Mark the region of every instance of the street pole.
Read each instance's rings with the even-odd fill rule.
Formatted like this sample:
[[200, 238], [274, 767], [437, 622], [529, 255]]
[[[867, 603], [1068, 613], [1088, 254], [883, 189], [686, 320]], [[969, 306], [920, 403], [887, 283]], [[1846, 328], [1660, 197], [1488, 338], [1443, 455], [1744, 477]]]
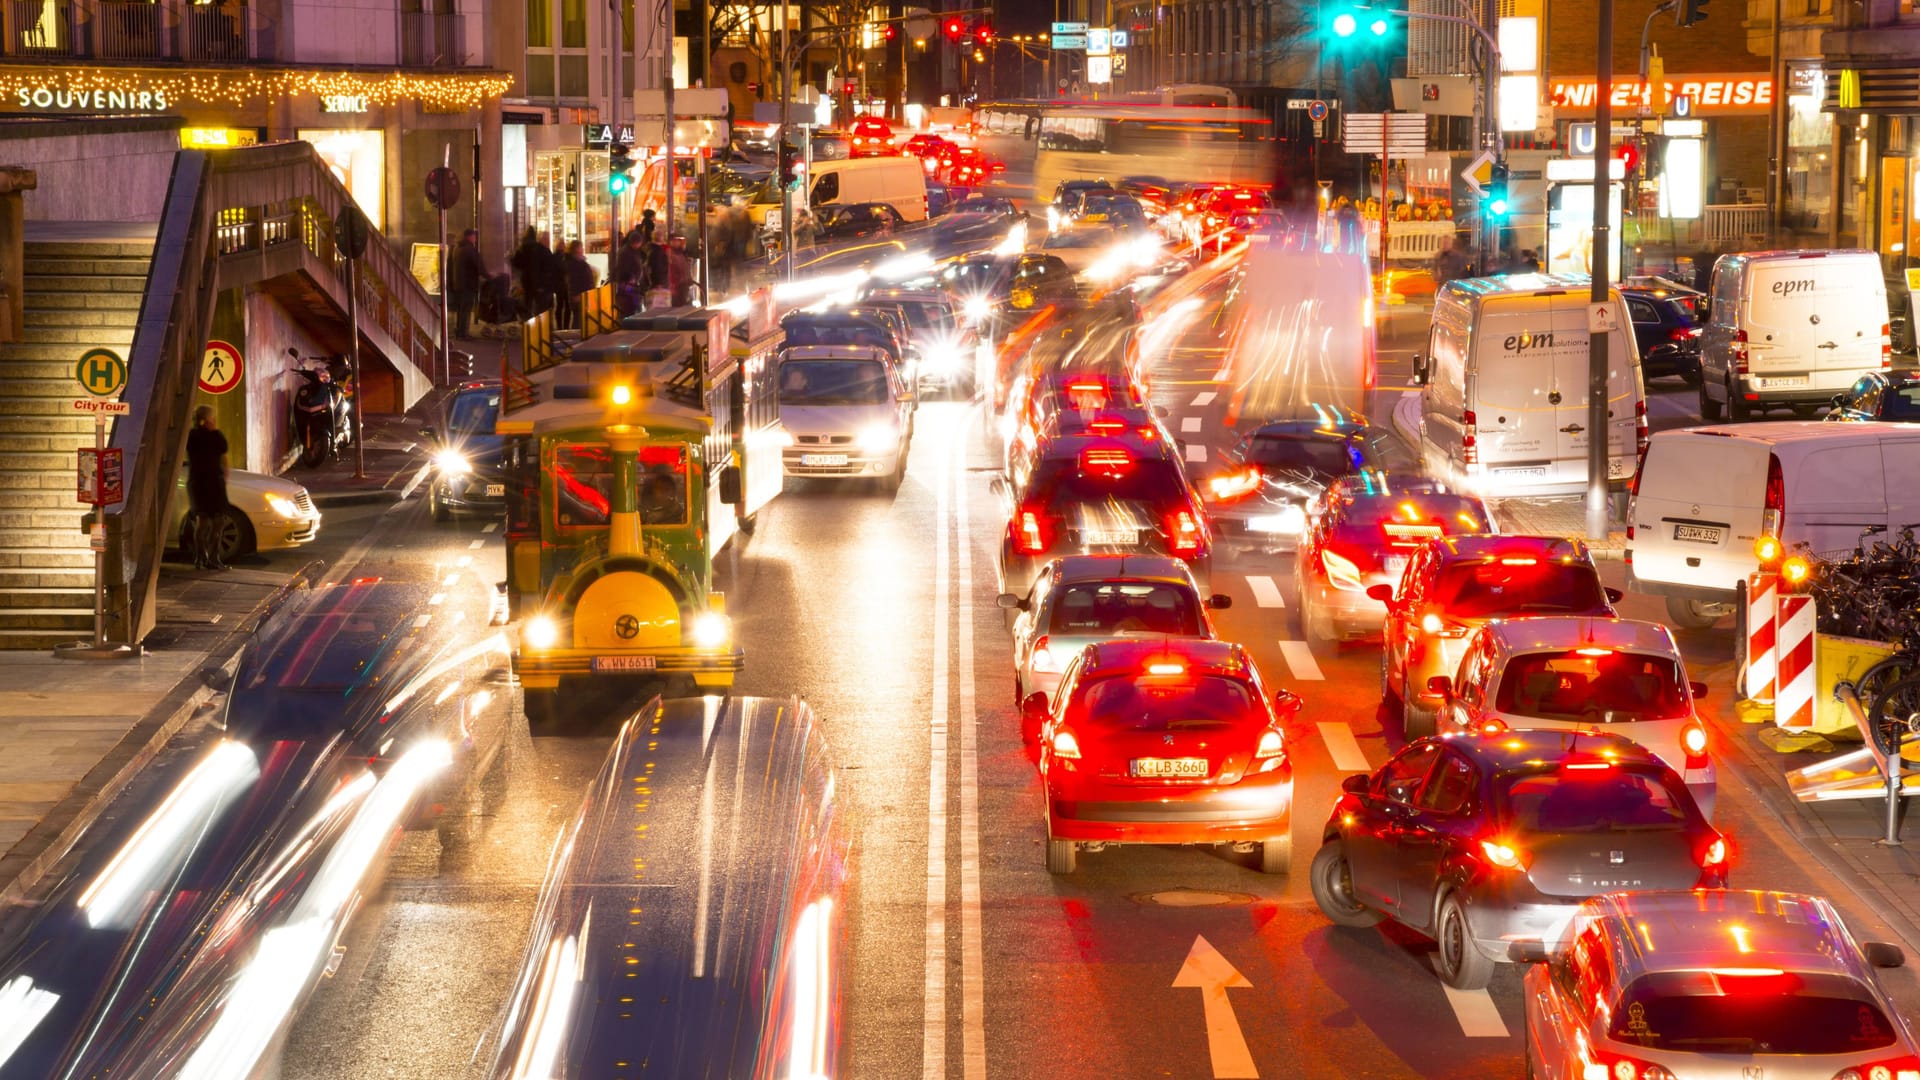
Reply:
[[699, 289], [702, 307], [711, 305], [710, 288], [710, 266], [712, 254], [709, 247], [708, 217], [710, 208], [708, 187], [709, 183], [708, 156], [704, 148], [698, 159], [699, 168], [697, 193], [698, 201], [698, 240], [700, 255]]
[[[450, 380], [450, 360], [448, 274], [448, 258], [445, 210], [443, 205], [437, 211], [439, 252], [440, 318], [440, 368], [442, 375], [441, 385], [446, 385]], [[356, 394], [364, 400], [364, 389], [356, 385]], [[443, 200], [435, 200], [437, 205]]]
[[[357, 315], [357, 257], [349, 252], [348, 265], [348, 309], [350, 336], [349, 366], [355, 392], [355, 399], [352, 403], [351, 421], [355, 455], [355, 480], [366, 480], [362, 415], [364, 408], [364, 388], [360, 379], [360, 345]], [[444, 289], [442, 335], [444, 342], [446, 335]], [[444, 210], [440, 214], [442, 223], [443, 265], [444, 259]]]
[[[1614, 0], [1599, 0], [1593, 168], [1593, 203], [1590, 305], [1610, 303], [1610, 164], [1613, 28]], [[1590, 332], [1588, 411], [1588, 480], [1586, 496], [1586, 525], [1589, 539], [1604, 540], [1609, 531], [1608, 484], [1609, 437], [1609, 333], [1596, 328]]]
[[[790, 126], [791, 98], [790, 59], [791, 33], [787, 7], [782, 5], [779, 66], [781, 115], [776, 144], [776, 174], [778, 170], [780, 148], [787, 144]], [[793, 236], [793, 220], [794, 210], [791, 186], [785, 182], [785, 177], [778, 177], [781, 189], [782, 211], [781, 223], [782, 237], [782, 255], [786, 280], [792, 281], [794, 267]]]
[[656, 240], [667, 247], [669, 263], [671, 259], [671, 241], [675, 227], [675, 191], [678, 179], [674, 113], [675, 102], [674, 97], [675, 91], [670, 48], [663, 64], [664, 71], [663, 78], [665, 120], [663, 132], [666, 154], [664, 209], [665, 224], [663, 237]]

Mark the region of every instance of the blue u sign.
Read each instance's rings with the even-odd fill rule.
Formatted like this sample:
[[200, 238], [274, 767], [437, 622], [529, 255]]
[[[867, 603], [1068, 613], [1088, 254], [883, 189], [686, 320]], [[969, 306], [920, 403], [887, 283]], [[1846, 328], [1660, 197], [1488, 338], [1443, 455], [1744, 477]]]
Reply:
[[1573, 157], [1591, 157], [1595, 150], [1596, 138], [1596, 123], [1570, 123], [1568, 129], [1569, 151]]

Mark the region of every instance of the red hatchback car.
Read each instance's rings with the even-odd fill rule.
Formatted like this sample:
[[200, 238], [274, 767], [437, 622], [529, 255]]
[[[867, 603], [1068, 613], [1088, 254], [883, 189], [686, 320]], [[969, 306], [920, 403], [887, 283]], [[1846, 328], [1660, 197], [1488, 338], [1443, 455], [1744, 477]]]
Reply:
[[1281, 726], [1303, 707], [1300, 698], [1283, 689], [1270, 697], [1244, 648], [1226, 641], [1161, 639], [1102, 642], [1086, 648], [1065, 670], [1050, 708], [1045, 694], [1030, 695], [1022, 704], [1025, 720], [1041, 729], [1040, 768], [1047, 804], [1047, 866], [1051, 873], [1072, 873], [1080, 849], [1095, 850], [1111, 844], [1233, 844], [1238, 851], [1258, 847], [1263, 873], [1286, 874], [1291, 860], [1290, 815], [1294, 784]]
[[894, 132], [890, 124], [884, 120], [864, 117], [854, 121], [849, 130], [852, 158], [890, 156], [896, 153], [894, 145]]

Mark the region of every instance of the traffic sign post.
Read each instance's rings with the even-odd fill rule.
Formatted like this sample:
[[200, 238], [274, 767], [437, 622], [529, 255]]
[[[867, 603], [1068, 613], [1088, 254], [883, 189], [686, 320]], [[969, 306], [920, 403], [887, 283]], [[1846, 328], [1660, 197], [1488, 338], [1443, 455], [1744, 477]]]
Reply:
[[1426, 116], [1418, 113], [1384, 113], [1380, 114], [1349, 114], [1344, 117], [1344, 146], [1348, 153], [1368, 153], [1378, 155], [1381, 162], [1381, 194], [1378, 268], [1384, 272], [1387, 263], [1390, 210], [1390, 162], [1394, 157], [1407, 158], [1426, 153]]
[[[439, 248], [441, 252], [440, 267], [440, 320], [441, 338], [440, 361], [443, 385], [451, 382], [449, 327], [448, 265], [445, 212], [458, 203], [460, 191], [459, 176], [450, 168], [444, 165], [429, 171], [425, 181], [425, 194], [428, 202], [437, 209]], [[349, 259], [350, 286], [354, 275], [354, 260]], [[357, 465], [357, 476], [364, 477], [363, 465]], [[357, 379], [359, 373], [355, 362], [356, 393], [360, 392]], [[355, 350], [357, 356], [357, 324], [355, 330]], [[350, 287], [350, 304], [356, 288]], [[357, 430], [355, 435], [356, 449], [360, 442]]]
[[57, 656], [97, 658], [137, 655], [138, 651], [127, 647], [109, 648], [105, 642], [104, 619], [104, 578], [107, 535], [104, 519], [105, 507], [124, 501], [121, 449], [107, 449], [107, 417], [129, 415], [129, 403], [112, 399], [127, 383], [127, 368], [124, 359], [110, 349], [96, 348], [83, 353], [76, 364], [75, 379], [86, 396], [72, 400], [73, 411], [94, 416], [94, 447], [77, 450], [78, 500], [94, 507], [89, 543], [94, 555], [95, 598], [94, 633], [91, 643], [82, 642], [56, 651]]
[[[336, 222], [336, 231], [347, 257], [348, 281], [348, 307], [350, 338], [349, 371], [356, 396], [361, 394], [359, 337], [357, 315], [357, 262], [366, 250], [370, 226], [357, 205], [350, 203], [342, 209]], [[427, 188], [429, 201], [440, 207], [439, 212], [442, 259], [441, 319], [443, 370], [450, 374], [448, 331], [448, 305], [445, 248], [445, 208], [457, 201], [459, 182], [452, 170], [443, 167], [430, 173]], [[356, 401], [351, 405], [350, 418], [355, 455], [355, 479], [366, 479], [360, 403]]]
[[224, 341], [209, 340], [204, 351], [197, 387], [205, 393], [218, 396], [230, 392], [240, 384], [244, 371], [244, 363], [241, 352], [234, 346]]

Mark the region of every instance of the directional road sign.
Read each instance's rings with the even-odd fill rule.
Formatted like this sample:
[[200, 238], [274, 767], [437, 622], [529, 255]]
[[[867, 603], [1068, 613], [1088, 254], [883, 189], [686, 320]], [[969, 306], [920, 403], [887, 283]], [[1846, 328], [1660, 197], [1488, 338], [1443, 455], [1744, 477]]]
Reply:
[[1068, 35], [1085, 34], [1089, 28], [1089, 24], [1085, 22], [1053, 22], [1051, 30], [1051, 34], [1056, 36], [1064, 34]]
[[1416, 113], [1390, 113], [1386, 114], [1348, 114], [1344, 121], [1344, 149], [1350, 153], [1384, 154], [1395, 159], [1423, 155], [1426, 151], [1426, 115]]
[[1053, 34], [1049, 43], [1055, 51], [1084, 50], [1088, 43], [1087, 34]]
[[76, 379], [87, 393], [101, 397], [110, 396], [119, 392], [125, 385], [127, 378], [127, 369], [125, 363], [117, 353], [103, 348], [95, 348], [87, 351], [80, 357], [75, 370]]
[[1460, 177], [1476, 196], [1482, 194], [1484, 186], [1490, 181], [1495, 158], [1491, 151], [1484, 151], [1460, 172]]

